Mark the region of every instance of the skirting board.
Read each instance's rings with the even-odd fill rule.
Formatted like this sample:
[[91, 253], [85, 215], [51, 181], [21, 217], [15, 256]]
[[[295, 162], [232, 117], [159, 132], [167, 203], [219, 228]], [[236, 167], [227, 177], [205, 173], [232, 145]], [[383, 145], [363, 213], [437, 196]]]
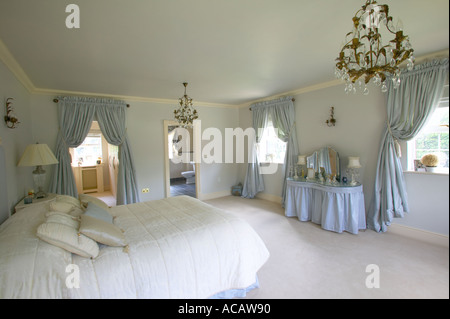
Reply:
[[449, 236], [444, 235], [428, 231], [410, 227], [398, 224], [392, 224], [388, 227], [388, 231], [402, 236], [409, 237], [414, 239], [419, 240], [432, 244], [442, 246], [449, 248]]

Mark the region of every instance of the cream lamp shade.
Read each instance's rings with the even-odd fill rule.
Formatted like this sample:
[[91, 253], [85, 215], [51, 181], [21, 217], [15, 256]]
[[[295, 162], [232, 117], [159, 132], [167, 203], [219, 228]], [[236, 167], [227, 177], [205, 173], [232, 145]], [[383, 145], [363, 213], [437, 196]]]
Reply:
[[41, 166], [55, 164], [59, 163], [55, 156], [46, 144], [41, 144], [37, 143], [28, 145], [23, 154], [17, 166], [36, 166], [36, 168], [33, 172], [33, 178], [36, 185], [38, 191], [35, 195], [36, 198], [42, 198], [47, 196], [43, 189], [45, 181], [45, 176], [46, 172]]
[[349, 161], [348, 168], [361, 168], [361, 163], [360, 165], [359, 157], [349, 157]]
[[306, 165], [306, 156], [304, 155], [299, 155], [298, 157], [298, 161], [297, 165]]

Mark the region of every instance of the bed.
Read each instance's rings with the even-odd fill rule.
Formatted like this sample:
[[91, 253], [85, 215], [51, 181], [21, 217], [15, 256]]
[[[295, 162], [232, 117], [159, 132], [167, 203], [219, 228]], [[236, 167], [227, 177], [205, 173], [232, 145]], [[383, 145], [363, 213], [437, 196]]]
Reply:
[[[45, 226], [66, 227], [57, 224], [58, 220], [69, 215], [73, 223], [79, 223], [78, 242], [87, 237], [81, 232], [88, 210], [96, 212], [100, 206], [89, 202], [87, 209], [81, 205], [79, 209], [60, 211], [48, 205], [30, 206], [14, 214], [0, 226], [0, 298], [190, 298], [232, 297], [258, 286], [257, 273], [269, 257], [269, 252], [261, 239], [248, 223], [226, 212], [188, 196], [178, 196], [165, 199], [114, 207], [105, 210], [112, 216], [112, 224], [122, 232], [122, 239], [107, 245], [100, 241], [87, 247], [92, 250], [86, 257], [59, 246], [44, 237]], [[97, 222], [102, 218], [94, 214], [89, 217]], [[97, 229], [93, 234], [102, 235]]]

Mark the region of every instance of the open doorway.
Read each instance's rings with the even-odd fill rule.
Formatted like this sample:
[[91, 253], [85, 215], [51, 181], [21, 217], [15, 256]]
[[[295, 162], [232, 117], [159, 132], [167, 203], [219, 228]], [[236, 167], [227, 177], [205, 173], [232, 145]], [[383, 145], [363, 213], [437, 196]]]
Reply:
[[165, 196], [169, 197], [182, 195], [186, 195], [197, 198], [200, 190], [200, 165], [194, 163], [194, 141], [192, 128], [183, 128], [175, 121], [164, 120], [165, 176]]
[[97, 121], [93, 121], [89, 133], [81, 145], [76, 148], [69, 148], [72, 159], [72, 169], [75, 178], [78, 194], [87, 194], [99, 198], [109, 206], [116, 206], [116, 200], [117, 179], [118, 165], [118, 147], [113, 145], [108, 144], [101, 131]]

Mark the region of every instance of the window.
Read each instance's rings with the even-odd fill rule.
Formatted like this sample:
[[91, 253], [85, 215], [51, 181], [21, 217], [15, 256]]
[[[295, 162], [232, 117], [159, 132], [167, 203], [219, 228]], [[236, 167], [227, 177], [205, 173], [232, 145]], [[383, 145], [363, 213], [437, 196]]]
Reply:
[[412, 171], [417, 170], [414, 163], [415, 160], [420, 160], [424, 155], [432, 153], [438, 155], [440, 162], [438, 166], [441, 168], [441, 172], [445, 172], [448, 173], [449, 163], [449, 102], [448, 85], [447, 85], [439, 105], [429, 121], [419, 134], [412, 140], [408, 142], [408, 170]]
[[96, 165], [97, 160], [102, 158], [102, 141], [101, 134], [97, 133], [89, 133], [83, 143], [77, 148], [73, 149], [72, 164], [75, 165], [79, 165], [79, 163], [82, 165]]
[[258, 158], [259, 162], [264, 163], [284, 163], [286, 150], [286, 143], [279, 139], [277, 135], [271, 119], [269, 118], [268, 124], [264, 131], [264, 133], [258, 146]]
[[75, 166], [83, 165], [84, 166], [92, 166], [97, 164], [97, 159], [103, 159], [102, 146], [102, 135], [97, 121], [93, 121], [92, 125], [89, 132], [87, 136], [83, 142], [79, 147], [75, 148], [71, 148], [70, 151], [72, 158], [72, 165]]

